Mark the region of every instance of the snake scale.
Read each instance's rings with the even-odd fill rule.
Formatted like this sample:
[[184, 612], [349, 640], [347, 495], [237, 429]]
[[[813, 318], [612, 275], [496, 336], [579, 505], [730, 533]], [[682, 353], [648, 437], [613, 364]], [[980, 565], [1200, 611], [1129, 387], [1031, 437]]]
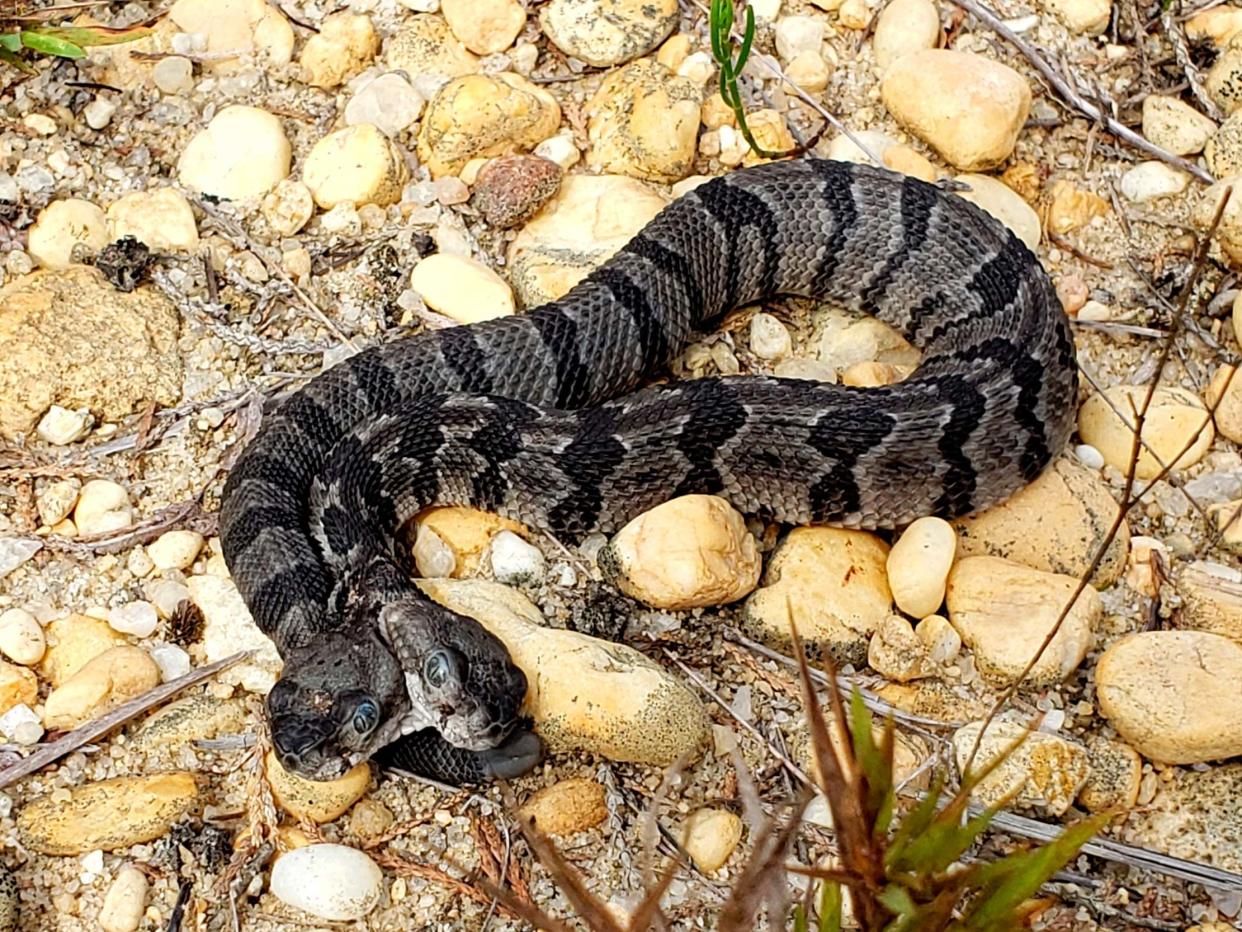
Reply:
[[[538, 760], [542, 747], [518, 716], [527, 683], [501, 643], [479, 624], [429, 601], [412, 585], [410, 559], [393, 541], [401, 524], [431, 504], [468, 504], [538, 526], [571, 543], [594, 531], [610, 532], [665, 499], [688, 493], [719, 494], [743, 512], [786, 523], [894, 529], [922, 515], [957, 516], [999, 502], [1036, 477], [1069, 439], [1078, 385], [1070, 326], [1047, 276], [1028, 247], [992, 217], [956, 195], [915, 179], [851, 163], [809, 159], [765, 164], [718, 177], [673, 201], [616, 254], [560, 299], [525, 314], [410, 336], [362, 351], [317, 376], [270, 413], [226, 481], [220, 520], [224, 555], [246, 603], [284, 657], [284, 672], [266, 700], [275, 749], [287, 770], [326, 780], [383, 750], [391, 763], [450, 783], [473, 782], [520, 773]], [[762, 376], [687, 380], [638, 388], [684, 347], [696, 331], [736, 306], [781, 294], [822, 298], [878, 316], [924, 352], [920, 368], [904, 382], [872, 389]]]

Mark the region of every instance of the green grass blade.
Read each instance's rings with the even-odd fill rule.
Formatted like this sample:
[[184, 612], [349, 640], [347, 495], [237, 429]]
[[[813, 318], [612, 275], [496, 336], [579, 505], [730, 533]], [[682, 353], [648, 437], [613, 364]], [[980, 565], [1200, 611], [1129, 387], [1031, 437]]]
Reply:
[[833, 881], [822, 881], [820, 889], [818, 932], [842, 932], [843, 922], [843, 892], [840, 884]]
[[100, 26], [88, 27], [41, 27], [30, 31], [68, 41], [82, 48], [120, 44], [131, 42], [153, 34], [153, 30], [148, 27], [112, 28]]
[[21, 35], [18, 33], [4, 33], [0, 35], [0, 47], [11, 53], [16, 54], [21, 50], [22, 46]]
[[741, 48], [734, 66], [735, 74], [740, 75], [750, 55], [756, 31], [753, 9], [747, 5], [746, 10], [746, 21]]
[[68, 59], [80, 59], [85, 57], [86, 53], [79, 45], [61, 38], [36, 31], [25, 30], [21, 34], [22, 44], [33, 51], [52, 56]]
[[27, 74], [37, 74], [36, 69], [22, 59], [15, 53], [9, 49], [5, 43], [0, 42], [0, 61], [8, 64]]

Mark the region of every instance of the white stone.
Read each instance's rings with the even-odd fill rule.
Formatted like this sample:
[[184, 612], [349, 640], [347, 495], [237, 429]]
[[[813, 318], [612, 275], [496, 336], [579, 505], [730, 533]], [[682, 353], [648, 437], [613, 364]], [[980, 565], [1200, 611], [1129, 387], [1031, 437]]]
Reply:
[[417, 529], [414, 545], [412, 549], [416, 570], [422, 578], [452, 577], [456, 568], [456, 556], [453, 549], [433, 530], [421, 522]]
[[1098, 449], [1089, 444], [1080, 444], [1075, 447], [1075, 454], [1079, 461], [1084, 466], [1090, 469], [1098, 470], [1103, 468], [1105, 464], [1104, 458]]
[[204, 545], [204, 536], [196, 531], [186, 530], [172, 530], [165, 533], [147, 546], [147, 553], [156, 568], [162, 570], [178, 569], [183, 570], [191, 566]]
[[133, 512], [128, 493], [123, 486], [109, 480], [96, 479], [87, 482], [81, 489], [73, 514], [73, 519], [80, 536], [91, 536], [121, 529], [133, 524]]
[[90, 127], [96, 130], [101, 130], [107, 127], [118, 107], [117, 103], [106, 97], [100, 96], [92, 100], [83, 110], [83, 116]]
[[107, 615], [109, 626], [121, 633], [143, 638], [150, 636], [158, 624], [158, 615], [153, 605], [144, 601], [134, 601], [112, 608]]
[[283, 664], [273, 642], [258, 628], [232, 580], [214, 575], [191, 576], [186, 582], [191, 600], [203, 613], [205, 620], [203, 639], [204, 660], [208, 663], [223, 659], [239, 651], [252, 650], [256, 653], [248, 660], [221, 672], [217, 677], [221, 682], [240, 686], [248, 691], [265, 694], [271, 689]]
[[383, 874], [373, 860], [361, 851], [338, 844], [315, 844], [293, 850], [279, 857], [272, 869], [270, 886], [273, 894], [287, 904], [323, 919], [337, 921], [360, 920], [367, 916], [379, 902], [383, 891]]
[[203, 130], [189, 142], [178, 163], [178, 178], [188, 187], [206, 194], [228, 199], [240, 199], [261, 196], [290, 174], [291, 148], [279, 119], [272, 114], [258, 108], [234, 104], [220, 111]]
[[42, 628], [33, 614], [21, 608], [11, 608], [0, 614], [0, 653], [19, 664], [30, 666], [40, 662], [46, 650], [46, 639]]
[[69, 410], [58, 405], [52, 405], [37, 425], [36, 432], [41, 439], [54, 445], [67, 445], [83, 438], [88, 435], [94, 420], [88, 409]]
[[103, 211], [95, 204], [81, 199], [70, 198], [54, 201], [42, 210], [27, 235], [27, 252], [42, 268], [63, 269], [74, 264], [74, 248], [81, 244], [88, 254], [98, 253], [108, 242], [106, 218]]
[[44, 546], [40, 540], [33, 538], [19, 538], [7, 537], [0, 539], [0, 579], [31, 559]]
[[152, 78], [160, 92], [171, 95], [178, 95], [187, 93], [193, 89], [194, 85], [192, 70], [192, 63], [189, 59], [179, 56], [171, 56], [159, 60], [154, 66], [152, 73]]
[[30, 707], [23, 703], [18, 703], [7, 710], [0, 718], [0, 734], [17, 744], [30, 745], [37, 743], [43, 737], [44, 731], [41, 719]]
[[360, 124], [332, 132], [315, 144], [307, 155], [302, 170], [302, 181], [310, 190], [317, 205], [326, 210], [345, 202], [350, 202], [357, 206], [373, 203], [382, 207], [398, 202], [409, 174], [403, 155], [379, 128], [370, 124]]
[[776, 22], [774, 28], [775, 40], [777, 52], [782, 61], [788, 62], [804, 52], [812, 52], [819, 53], [824, 40], [826, 24], [822, 18], [804, 15], [782, 17]]
[[97, 918], [101, 932], [137, 932], [145, 914], [148, 883], [146, 876], [142, 871], [131, 865], [126, 865], [119, 872], [105, 895], [103, 904]]
[[1188, 186], [1191, 180], [1190, 175], [1160, 161], [1151, 160], [1140, 163], [1123, 174], [1120, 181], [1120, 187], [1123, 195], [1129, 200], [1140, 203], [1164, 197], [1169, 197], [1182, 193]]
[[749, 343], [751, 351], [758, 357], [765, 360], [776, 360], [788, 356], [792, 351], [792, 340], [787, 327], [778, 319], [772, 315], [761, 312], [752, 317], [749, 334]]
[[191, 669], [191, 661], [188, 653], [182, 648], [173, 644], [160, 644], [150, 648], [148, 652], [160, 671], [161, 681], [166, 682], [176, 679], [189, 673]]
[[893, 0], [883, 8], [878, 16], [872, 41], [872, 48], [878, 68], [882, 71], [904, 54], [920, 50], [934, 48], [942, 35], [938, 11], [932, 0]]
[[1143, 100], [1142, 119], [1142, 133], [1149, 141], [1177, 155], [1188, 156], [1202, 151], [1207, 142], [1218, 131], [1214, 121], [1188, 104], [1175, 97], [1150, 94]]
[[110, 205], [107, 211], [110, 239], [115, 240], [130, 235], [155, 251], [190, 251], [198, 248], [199, 238], [193, 211], [188, 201], [180, 191], [171, 187], [162, 187], [145, 191], [133, 192], [122, 197]]
[[56, 525], [71, 513], [77, 501], [82, 485], [79, 479], [71, 478], [51, 482], [39, 492], [36, 501], [36, 507], [42, 524], [50, 527]]
[[537, 155], [555, 163], [563, 169], [567, 170], [577, 163], [581, 157], [580, 151], [571, 133], [559, 133], [538, 144], [533, 151]]
[[545, 566], [545, 560], [540, 550], [509, 530], [500, 530], [493, 539], [491, 546], [491, 563], [493, 574], [498, 581], [510, 584], [523, 584], [537, 581], [542, 577]]
[[498, 317], [511, 315], [516, 311], [512, 290], [507, 282], [491, 269], [479, 262], [469, 258], [438, 253], [421, 260], [415, 267], [411, 275], [411, 286], [423, 299], [429, 307], [463, 324], [476, 323]]
[[749, 6], [754, 12], [757, 23], [772, 23], [779, 15], [782, 4], [782, 0], [752, 0]]
[[350, 126], [369, 124], [376, 126], [389, 137], [395, 137], [418, 120], [426, 101], [402, 75], [395, 73], [385, 73], [360, 86], [346, 105], [344, 112], [345, 123]]

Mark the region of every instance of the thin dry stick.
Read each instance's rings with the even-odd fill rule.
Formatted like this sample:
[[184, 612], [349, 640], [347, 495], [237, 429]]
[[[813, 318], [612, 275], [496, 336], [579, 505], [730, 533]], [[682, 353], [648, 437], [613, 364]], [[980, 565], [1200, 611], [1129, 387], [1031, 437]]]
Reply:
[[[1098, 547], [1086, 571], [1081, 574], [1072, 593], [1035, 653], [1016, 679], [1009, 685], [992, 707], [974, 741], [962, 772], [968, 772], [972, 767], [985, 733], [995, 718], [1016, 693], [1057, 635], [1073, 607], [1094, 576], [1126, 517], [1142, 498], [1133, 494], [1144, 424], [1162, 373], [1171, 356], [1176, 339], [1208, 256], [1212, 238], [1233, 193], [1232, 187], [1227, 187], [1214, 215], [1211, 223], [1198, 248], [1193, 269], [1181, 296], [1177, 313], [1172, 320], [1152, 379], [1148, 384], [1142, 403], [1135, 412], [1131, 449], [1123, 487], [1121, 502], [1111, 526]], [[1206, 418], [1204, 423], [1173, 460], [1174, 465], [1194, 443], [1208, 422]], [[1148, 490], [1174, 467], [1167, 465], [1147, 485]]]
[[65, 756], [85, 744], [107, 733], [191, 686], [199, 683], [249, 657], [253, 651], [243, 651], [197, 669], [185, 675], [154, 688], [95, 720], [77, 728], [53, 742], [42, 746], [27, 758], [0, 771], [0, 790]]
[[1031, 46], [1004, 23], [992, 10], [975, 0], [950, 0], [956, 5], [974, 16], [1015, 47], [1045, 79], [1063, 100], [1102, 126], [1115, 137], [1148, 154], [1193, 175], [1210, 184], [1216, 180], [1212, 175], [1197, 165], [1152, 143], [1112, 117], [1100, 105], [1088, 100], [1071, 87], [1064, 77]]

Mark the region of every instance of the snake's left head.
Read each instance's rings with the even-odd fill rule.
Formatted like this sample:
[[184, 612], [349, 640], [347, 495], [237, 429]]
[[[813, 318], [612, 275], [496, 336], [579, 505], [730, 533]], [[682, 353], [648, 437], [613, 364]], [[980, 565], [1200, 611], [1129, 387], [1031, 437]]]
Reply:
[[403, 672], [394, 654], [377, 633], [347, 629], [321, 635], [314, 644], [290, 651], [285, 658], [285, 674], [266, 697], [274, 751], [285, 770], [312, 780], [332, 780], [400, 736], [409, 705]]

